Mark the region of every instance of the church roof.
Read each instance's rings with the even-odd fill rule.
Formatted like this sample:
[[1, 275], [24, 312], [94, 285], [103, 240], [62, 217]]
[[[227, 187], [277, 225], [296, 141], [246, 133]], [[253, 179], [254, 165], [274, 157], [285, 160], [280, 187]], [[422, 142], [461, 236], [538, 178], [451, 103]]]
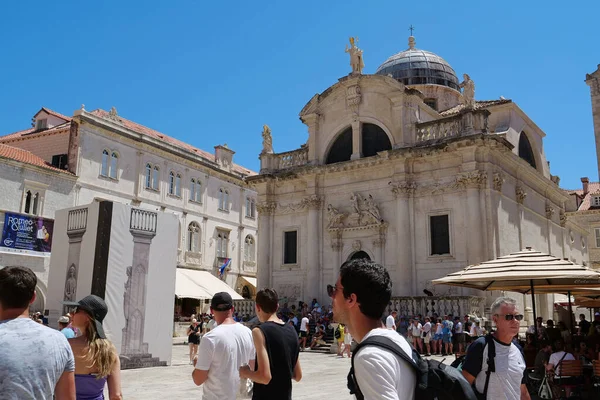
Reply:
[[20, 162], [31, 165], [58, 172], [66, 173], [67, 174], [72, 175], [69, 171], [62, 169], [57, 168], [47, 163], [41, 158], [28, 151], [18, 148], [3, 144], [0, 144], [0, 158], [2, 158]]
[[[484, 109], [489, 107], [512, 102], [512, 100], [508, 99], [500, 99], [498, 100], [477, 100], [475, 103], [474, 110]], [[464, 104], [459, 104], [451, 108], [440, 112], [440, 115], [445, 117], [455, 115], [457, 114], [465, 108]]]
[[406, 85], [432, 84], [446, 86], [459, 91], [459, 81], [453, 68], [441, 57], [431, 52], [415, 48], [415, 41], [412, 35], [409, 39], [409, 48], [390, 57], [382, 64], [378, 68], [375, 73], [379, 75], [389, 75]]

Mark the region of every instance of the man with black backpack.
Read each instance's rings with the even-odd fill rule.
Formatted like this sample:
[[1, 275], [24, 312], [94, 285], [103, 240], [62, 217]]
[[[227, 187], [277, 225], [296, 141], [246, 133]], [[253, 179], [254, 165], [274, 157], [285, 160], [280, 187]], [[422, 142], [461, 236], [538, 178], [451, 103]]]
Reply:
[[476, 400], [474, 394], [468, 383], [456, 369], [432, 360], [423, 360], [405, 339], [395, 331], [383, 328], [381, 317], [391, 298], [392, 284], [387, 270], [379, 264], [363, 259], [346, 261], [340, 268], [340, 275], [335, 285], [327, 285], [328, 294], [332, 299], [334, 320], [344, 324], [358, 344], [352, 355], [352, 368], [348, 376], [348, 387], [358, 400], [366, 399], [429, 400]]
[[462, 369], [463, 376], [475, 387], [480, 399], [525, 400], [531, 400], [526, 385], [526, 364], [520, 348], [511, 341], [519, 331], [520, 323], [524, 316], [519, 312], [515, 299], [507, 297], [500, 297], [494, 301], [491, 307], [491, 313], [497, 329], [494, 334], [479, 338], [469, 346]]

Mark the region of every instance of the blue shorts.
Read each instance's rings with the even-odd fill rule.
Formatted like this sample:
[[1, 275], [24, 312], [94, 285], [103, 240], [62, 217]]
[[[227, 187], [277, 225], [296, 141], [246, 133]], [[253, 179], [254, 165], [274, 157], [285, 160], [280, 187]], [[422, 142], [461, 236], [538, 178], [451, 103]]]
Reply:
[[443, 343], [451, 343], [452, 341], [452, 336], [450, 335], [443, 335], [442, 339], [443, 341]]
[[442, 334], [434, 334], [434, 336], [433, 340], [442, 340]]

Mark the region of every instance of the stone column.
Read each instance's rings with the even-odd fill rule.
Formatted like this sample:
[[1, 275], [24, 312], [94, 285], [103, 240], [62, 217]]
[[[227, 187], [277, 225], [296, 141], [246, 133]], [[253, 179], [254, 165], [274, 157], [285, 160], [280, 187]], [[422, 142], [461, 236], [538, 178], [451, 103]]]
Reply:
[[257, 268], [257, 290], [272, 286], [272, 281], [271, 272], [273, 268], [273, 259], [270, 250], [273, 235], [271, 231], [271, 220], [276, 208], [276, 203], [272, 202], [264, 202], [257, 204], [257, 210], [259, 215], [258, 222], [258, 230], [261, 234], [256, 236], [258, 236], [258, 253], [257, 257], [258, 261]]
[[307, 224], [307, 247], [306, 274], [306, 279], [304, 287], [304, 298], [307, 299], [317, 298], [322, 291], [318, 290], [321, 286], [320, 271], [321, 270], [319, 252], [319, 242], [321, 237], [320, 230], [319, 219], [322, 203], [322, 198], [316, 195], [312, 195], [304, 199], [308, 209]]
[[157, 225], [157, 213], [133, 208], [130, 215], [130, 233], [132, 234], [134, 243], [132, 264], [127, 269], [127, 279], [125, 286], [123, 306], [126, 324], [122, 331], [122, 346], [121, 353], [127, 355], [148, 354], [148, 344], [143, 342], [146, 307], [146, 296], [149, 262], [150, 245], [156, 233]]
[[599, 63], [597, 70], [591, 74], [586, 74], [586, 78], [585, 82], [590, 88], [592, 111], [594, 128], [596, 148], [597, 158], [598, 175], [600, 178], [600, 65]]
[[320, 152], [318, 147], [318, 143], [317, 136], [319, 128], [319, 117], [317, 113], [312, 114], [304, 115], [301, 119], [303, 123], [307, 125], [308, 129], [309, 138], [308, 139], [308, 159], [309, 163], [313, 164], [317, 164], [318, 162]]
[[412, 232], [410, 208], [410, 199], [414, 194], [416, 187], [415, 182], [401, 182], [392, 185], [392, 190], [396, 203], [396, 233], [397, 237], [396, 256], [396, 269], [393, 281], [395, 287], [394, 294], [400, 296], [412, 295], [414, 283], [417, 280], [416, 271], [413, 267], [413, 262], [411, 240]]
[[[71, 210], [68, 212], [67, 233], [69, 244], [68, 248], [67, 267], [65, 282], [65, 287], [63, 301], [77, 301], [77, 288], [79, 272], [79, 263], [80, 259], [82, 238], [87, 228], [87, 221], [88, 209], [85, 208]], [[69, 306], [63, 306], [63, 315], [69, 312]]]
[[343, 231], [340, 229], [330, 230], [331, 240], [331, 247], [334, 252], [336, 257], [336, 261], [333, 267], [333, 272], [330, 284], [334, 284], [337, 280], [339, 275], [339, 271], [341, 266], [344, 261], [342, 252], [344, 248], [342, 238]]
[[362, 124], [356, 117], [352, 124], [352, 143], [353, 149], [351, 159], [352, 160], [360, 159], [362, 156], [362, 134], [361, 130]]

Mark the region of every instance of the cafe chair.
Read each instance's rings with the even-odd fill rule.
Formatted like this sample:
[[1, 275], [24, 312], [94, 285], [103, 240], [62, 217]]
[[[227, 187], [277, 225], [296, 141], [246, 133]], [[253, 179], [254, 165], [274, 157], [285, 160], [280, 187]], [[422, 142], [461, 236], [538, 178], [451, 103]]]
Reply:
[[560, 367], [560, 376], [554, 378], [554, 383], [564, 390], [570, 390], [571, 395], [576, 394], [580, 396], [584, 384], [583, 371], [583, 364], [581, 360], [564, 360], [559, 363]]
[[593, 369], [593, 378], [592, 380], [593, 392], [597, 395], [593, 398], [600, 398], [600, 360], [594, 360], [592, 361]]

